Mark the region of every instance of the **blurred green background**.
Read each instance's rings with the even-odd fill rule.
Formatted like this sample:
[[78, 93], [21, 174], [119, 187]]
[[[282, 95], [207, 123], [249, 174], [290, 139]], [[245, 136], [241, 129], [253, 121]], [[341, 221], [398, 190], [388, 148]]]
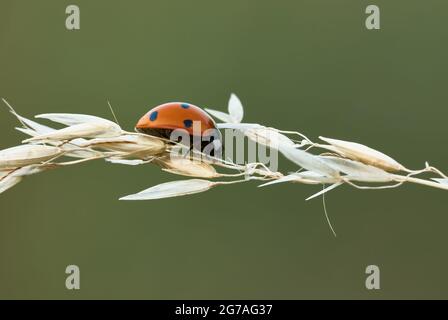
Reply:
[[[0, 92], [24, 117], [47, 112], [85, 113], [111, 118], [105, 99], [111, 100], [122, 126], [129, 130], [147, 109], [167, 101], [179, 100], [225, 111], [230, 92], [236, 92], [245, 106], [245, 120], [306, 133], [314, 140], [320, 135], [357, 141], [381, 150], [412, 168], [421, 168], [426, 160], [443, 170], [448, 168], [447, 144], [448, 8], [447, 1], [358, 1], [350, 0], [266, 1], [255, 0], [209, 1], [0, 1]], [[0, 196], [0, 298], [62, 298], [214, 299], [219, 298], [288, 299], [311, 298], [448, 298], [447, 192], [411, 185], [392, 190], [362, 191], [344, 187], [327, 194], [327, 207], [339, 237], [334, 238], [325, 222], [321, 200], [303, 201], [320, 187], [286, 184], [258, 190], [255, 183], [223, 187], [188, 197], [142, 202], [118, 202], [118, 198], [162, 182], [179, 179], [152, 166], [126, 167], [100, 161], [34, 175]], [[13, 129], [18, 123], [4, 106], [0, 107], [1, 149], [18, 144], [24, 136]], [[381, 8], [381, 31], [368, 31], [364, 25], [366, 5], [374, 3]], [[75, 264], [81, 268], [81, 291], [68, 291], [65, 287], [65, 266]], [[381, 291], [365, 290], [365, 268], [372, 263], [381, 268]], [[65, 27], [65, 7], [70, 4], [80, 5], [81, 31], [68, 31]]]

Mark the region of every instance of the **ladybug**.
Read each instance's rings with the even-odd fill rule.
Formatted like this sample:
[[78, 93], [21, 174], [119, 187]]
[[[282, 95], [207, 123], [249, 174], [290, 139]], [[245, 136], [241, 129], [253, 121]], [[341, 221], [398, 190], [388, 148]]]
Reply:
[[[179, 129], [184, 129], [190, 135], [190, 145], [193, 145], [194, 139], [192, 137], [201, 135], [201, 151], [211, 142], [214, 142], [215, 147], [220, 146], [221, 136], [220, 132], [216, 127], [215, 121], [203, 110], [199, 107], [189, 103], [181, 102], [170, 102], [155, 107], [142, 116], [135, 126], [135, 131], [142, 133], [167, 139], [170, 139], [172, 131]], [[195, 122], [200, 124], [200, 126], [194, 126]], [[220, 142], [217, 145], [215, 141]]]

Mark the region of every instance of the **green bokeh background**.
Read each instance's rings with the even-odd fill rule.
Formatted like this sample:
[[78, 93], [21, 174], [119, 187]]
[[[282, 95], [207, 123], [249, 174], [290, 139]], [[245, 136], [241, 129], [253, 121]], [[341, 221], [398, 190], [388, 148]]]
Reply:
[[[152, 106], [177, 99], [225, 111], [229, 93], [236, 92], [245, 106], [245, 120], [306, 133], [313, 139], [320, 135], [358, 141], [384, 151], [411, 168], [420, 168], [426, 160], [443, 169], [448, 169], [447, 143], [448, 3], [442, 0], [418, 1], [293, 0], [289, 1], [234, 0], [230, 1], [0, 1], [0, 95], [6, 97], [19, 112], [26, 116], [49, 112], [85, 113], [111, 118], [105, 99], [111, 100], [123, 128], [131, 129], [139, 117]], [[259, 190], [254, 183], [223, 187], [193, 196], [146, 202], [119, 202], [117, 198], [178, 177], [160, 171], [154, 166], [131, 167], [106, 164], [100, 161], [34, 175], [0, 196], [0, 298], [119, 298], [164, 299], [268, 298], [279, 299], [321, 298], [448, 298], [447, 192], [409, 185], [395, 190], [363, 191], [342, 187], [327, 195], [327, 207], [339, 236], [334, 239], [326, 224], [320, 200], [303, 201], [319, 187], [286, 184]], [[13, 129], [17, 122], [4, 106], [0, 110], [1, 148], [13, 146], [24, 138]], [[373, 3], [381, 8], [381, 31], [368, 31], [364, 26], [366, 5]], [[65, 30], [65, 7], [75, 3], [81, 8], [81, 31]], [[81, 268], [81, 291], [68, 291], [65, 287], [65, 266], [75, 264]], [[365, 290], [365, 268], [372, 263], [381, 268], [381, 291]]]

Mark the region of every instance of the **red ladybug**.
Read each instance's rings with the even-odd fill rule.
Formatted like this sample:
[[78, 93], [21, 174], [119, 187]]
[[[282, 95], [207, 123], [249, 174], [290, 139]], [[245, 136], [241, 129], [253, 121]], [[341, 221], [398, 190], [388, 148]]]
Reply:
[[[209, 136], [207, 139], [203, 139], [202, 148], [210, 142], [221, 138], [219, 131], [216, 127], [215, 121], [202, 109], [190, 103], [178, 102], [170, 102], [155, 107], [142, 116], [135, 128], [138, 132], [169, 139], [173, 130], [179, 129], [183, 129], [187, 131], [191, 138], [199, 132], [202, 138]], [[200, 122], [200, 130], [194, 129], [198, 132], [193, 131], [193, 122]]]

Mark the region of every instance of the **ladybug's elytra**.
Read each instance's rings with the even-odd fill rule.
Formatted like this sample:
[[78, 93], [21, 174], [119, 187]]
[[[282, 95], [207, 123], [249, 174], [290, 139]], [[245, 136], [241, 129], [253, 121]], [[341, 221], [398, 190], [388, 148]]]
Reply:
[[[183, 129], [187, 131], [191, 137], [199, 132], [201, 136], [210, 135], [212, 139], [207, 139], [209, 142], [214, 140], [213, 137], [220, 136], [219, 132], [213, 119], [203, 110], [197, 106], [189, 103], [179, 102], [169, 102], [155, 107], [145, 114], [138, 122], [135, 128], [137, 132], [169, 139], [173, 130], [179, 129]], [[193, 125], [195, 121], [200, 123], [200, 130], [196, 132]]]

